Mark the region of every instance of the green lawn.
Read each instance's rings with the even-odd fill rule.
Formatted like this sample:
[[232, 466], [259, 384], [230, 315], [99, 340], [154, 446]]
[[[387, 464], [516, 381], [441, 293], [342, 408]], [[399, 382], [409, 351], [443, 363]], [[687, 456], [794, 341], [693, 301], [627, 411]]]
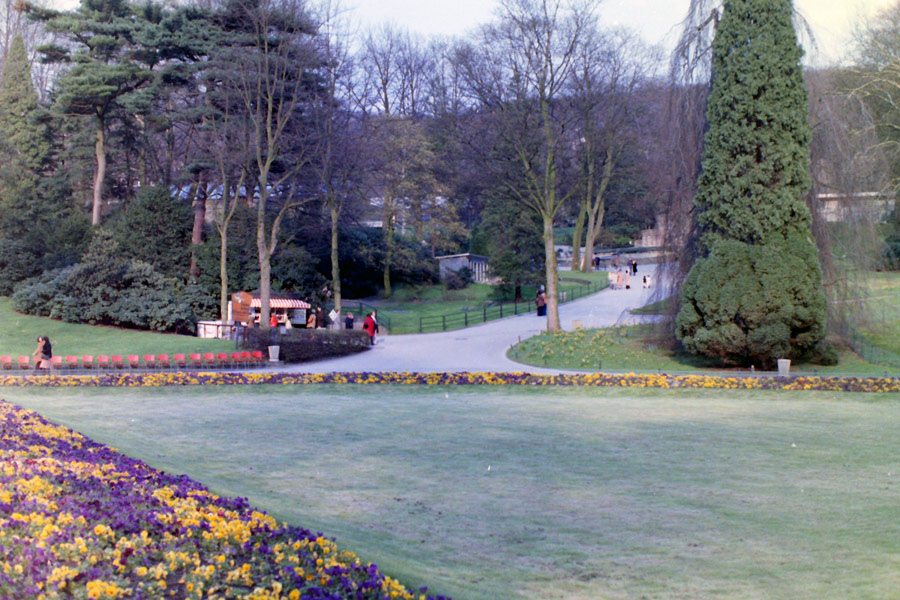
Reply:
[[[473, 314], [472, 322], [482, 322], [481, 315], [484, 307], [496, 304], [498, 300], [494, 297], [495, 287], [485, 284], [472, 284], [461, 290], [445, 290], [440, 286], [398, 286], [390, 300], [367, 300], [378, 307], [378, 313], [389, 318], [392, 333], [418, 333], [420, 329], [420, 319], [427, 317], [439, 317], [443, 315], [458, 315], [464, 312], [469, 312]], [[598, 283], [605, 287], [608, 283], [606, 272], [601, 271], [585, 273], [565, 271], [560, 271], [560, 291], [570, 295], [575, 291], [587, 285]], [[522, 290], [524, 301], [519, 304], [519, 312], [530, 312], [533, 308], [533, 299], [536, 294], [536, 286], [524, 286]], [[434, 326], [426, 327], [426, 331], [435, 331]], [[503, 302], [512, 306], [512, 298]]]
[[896, 597], [900, 577], [900, 435], [900, 396], [823, 393], [571, 388], [351, 386], [258, 387], [220, 388], [104, 389], [5, 389], [4, 397], [163, 469], [192, 476], [222, 494], [243, 496], [278, 517], [323, 532], [409, 585], [429, 585], [432, 593], [452, 594], [457, 600], [509, 598], [624, 599], [639, 598], [828, 599]]
[[868, 292], [870, 299], [862, 306], [867, 318], [862, 324], [862, 333], [867, 340], [879, 347], [900, 355], [900, 273], [894, 272], [878, 272], [870, 274], [868, 278]]
[[[555, 333], [546, 333], [529, 338], [515, 345], [506, 355], [511, 359], [528, 365], [564, 369], [676, 373], [707, 372], [722, 370], [714, 362], [660, 345], [652, 337], [652, 326], [647, 325], [603, 329], [588, 329]], [[834, 366], [826, 366], [807, 363], [792, 364], [791, 372], [830, 375], [852, 374], [857, 375], [896, 375], [895, 369], [867, 362], [848, 350], [839, 352], [840, 363]]]
[[167, 353], [212, 352], [234, 350], [234, 342], [215, 340], [206, 340], [191, 336], [146, 332], [118, 328], [73, 324], [41, 317], [37, 317], [16, 313], [9, 298], [2, 297], [0, 301], [0, 321], [3, 325], [0, 329], [0, 354], [14, 356], [31, 354], [35, 349], [37, 336], [46, 335], [51, 339], [54, 355], [121, 354]]

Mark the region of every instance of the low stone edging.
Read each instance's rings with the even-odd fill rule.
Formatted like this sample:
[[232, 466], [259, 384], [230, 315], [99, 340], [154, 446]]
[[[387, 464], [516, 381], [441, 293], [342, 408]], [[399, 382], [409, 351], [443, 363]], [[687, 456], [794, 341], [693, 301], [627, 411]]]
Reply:
[[317, 384], [389, 384], [412, 385], [498, 385], [631, 387], [660, 388], [778, 390], [790, 391], [801, 390], [856, 392], [900, 392], [900, 378], [830, 377], [733, 377], [702, 375], [628, 374], [537, 374], [521, 372], [429, 373], [388, 372], [303, 373], [267, 372], [167, 372], [163, 373], [113, 373], [93, 375], [41, 375], [0, 377], [0, 386], [16, 387], [33, 386], [62, 387], [154, 387], [176, 385], [244, 385], [267, 384], [294, 385]]

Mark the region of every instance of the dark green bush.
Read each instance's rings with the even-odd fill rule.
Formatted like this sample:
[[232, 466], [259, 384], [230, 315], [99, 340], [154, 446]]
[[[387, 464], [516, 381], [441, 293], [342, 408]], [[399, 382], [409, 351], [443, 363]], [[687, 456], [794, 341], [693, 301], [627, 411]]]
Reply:
[[826, 366], [834, 366], [839, 364], [839, 356], [837, 350], [833, 344], [826, 342], [822, 342], [813, 350], [810, 356], [810, 363]]
[[280, 345], [279, 357], [286, 363], [296, 363], [348, 355], [362, 351], [368, 348], [370, 344], [368, 334], [362, 330], [355, 330], [291, 329], [285, 334], [253, 328], [248, 330], [245, 347], [266, 353], [269, 345]]
[[185, 286], [176, 281], [166, 279], [148, 264], [119, 257], [116, 246], [108, 234], [99, 233], [81, 263], [68, 267], [53, 270], [20, 283], [12, 297], [15, 309], [28, 314], [51, 317], [69, 322], [107, 325], [160, 331], [193, 332], [195, 328], [195, 315], [192, 307], [200, 304], [195, 286]]
[[752, 246], [733, 240], [721, 240], [715, 244], [709, 256], [696, 262], [684, 283], [681, 309], [676, 320], [676, 334], [689, 352], [714, 357], [729, 365], [755, 365], [769, 367], [779, 358], [799, 358], [809, 355], [825, 337], [825, 302], [819, 290], [818, 268], [814, 246], [797, 234], [793, 239], [769, 244]]
[[174, 198], [167, 188], [151, 186], [142, 188], [134, 199], [111, 221], [110, 230], [122, 257], [147, 263], [160, 273], [170, 277], [187, 277], [190, 261], [190, 250], [193, 216], [189, 201]]
[[473, 276], [470, 267], [463, 267], [457, 271], [448, 271], [443, 279], [448, 290], [458, 290], [463, 289], [473, 281]]

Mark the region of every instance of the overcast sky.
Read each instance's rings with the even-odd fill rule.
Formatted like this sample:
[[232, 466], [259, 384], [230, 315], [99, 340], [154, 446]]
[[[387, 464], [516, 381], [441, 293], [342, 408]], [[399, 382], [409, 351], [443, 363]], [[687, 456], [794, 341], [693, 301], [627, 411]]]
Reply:
[[[363, 28], [380, 24], [386, 21], [426, 36], [435, 35], [458, 36], [489, 20], [497, 6], [497, 0], [339, 0], [348, 11], [352, 22]], [[818, 42], [820, 57], [813, 62], [819, 64], [839, 60], [850, 40], [853, 25], [862, 17], [870, 17], [898, 0], [795, 0], [796, 9], [809, 21]], [[611, 25], [621, 25], [637, 30], [647, 42], [663, 44], [669, 50], [678, 33], [678, 25], [686, 15], [689, 0], [602, 0], [600, 12], [601, 22]], [[60, 8], [74, 8], [78, 0], [52, 0], [52, 4]], [[812, 56], [813, 50], [808, 48], [807, 52]]]
[[[363, 27], [377, 24], [386, 20], [426, 35], [461, 35], [470, 29], [490, 19], [497, 6], [497, 0], [342, 0], [342, 4], [350, 10], [354, 20]], [[841, 57], [849, 43], [853, 26], [862, 17], [870, 17], [898, 0], [795, 0], [795, 6], [811, 25], [822, 56], [817, 63], [833, 61]], [[600, 7], [601, 22], [610, 25], [620, 25], [639, 31], [646, 42], [663, 44], [669, 50], [678, 34], [678, 25], [686, 17], [689, 0], [602, 0]]]

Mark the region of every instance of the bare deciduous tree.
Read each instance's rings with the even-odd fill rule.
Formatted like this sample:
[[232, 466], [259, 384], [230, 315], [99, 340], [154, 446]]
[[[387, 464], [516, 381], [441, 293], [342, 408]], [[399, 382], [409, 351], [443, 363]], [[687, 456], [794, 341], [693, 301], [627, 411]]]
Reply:
[[[580, 127], [579, 152], [582, 180], [579, 192], [579, 211], [573, 234], [573, 250], [572, 269], [591, 270], [594, 244], [602, 229], [607, 190], [625, 150], [636, 143], [634, 135], [636, 119], [643, 118], [638, 91], [653, 76], [659, 58], [632, 33], [624, 30], [617, 30], [604, 34], [590, 28], [577, 47], [576, 65], [572, 74], [572, 95], [573, 109]], [[582, 239], [585, 240], [583, 257], [581, 251]]]
[[591, 21], [594, 2], [565, 2], [561, 0], [501, 0], [500, 21], [483, 28], [477, 44], [461, 51], [461, 62], [468, 87], [484, 111], [492, 112], [500, 136], [511, 150], [522, 181], [510, 181], [508, 187], [523, 205], [536, 212], [542, 220], [546, 267], [547, 327], [549, 331], [559, 331], [557, 262], [554, 239], [554, 221], [566, 198], [559, 191], [558, 171], [564, 144], [568, 115], [562, 102], [564, 89], [574, 69], [578, 45]]
[[311, 135], [303, 121], [301, 108], [308, 102], [311, 92], [310, 70], [316, 59], [316, 49], [311, 39], [313, 30], [301, 0], [247, 0], [235, 3], [239, 16], [247, 24], [251, 44], [233, 55], [236, 92], [241, 99], [249, 122], [256, 192], [256, 236], [260, 275], [261, 327], [269, 327], [271, 287], [271, 259], [278, 245], [281, 225], [287, 214], [308, 200], [309, 196], [303, 193], [298, 178], [312, 156]]

